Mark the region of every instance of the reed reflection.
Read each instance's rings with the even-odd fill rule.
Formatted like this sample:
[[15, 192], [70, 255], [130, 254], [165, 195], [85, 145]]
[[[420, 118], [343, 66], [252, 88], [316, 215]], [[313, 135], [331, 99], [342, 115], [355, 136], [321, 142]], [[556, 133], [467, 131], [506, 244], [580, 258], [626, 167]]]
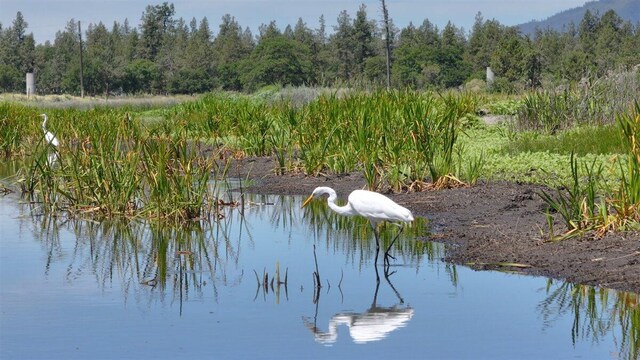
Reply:
[[574, 319], [570, 333], [573, 345], [579, 340], [598, 342], [605, 337], [620, 330], [620, 338], [614, 336], [614, 342], [618, 345], [619, 352], [616, 357], [631, 360], [640, 358], [640, 295], [636, 293], [630, 293], [565, 282], [559, 282], [548, 280], [546, 290], [547, 296], [538, 306], [538, 310], [542, 316], [544, 327], [550, 327], [557, 319], [566, 314], [573, 314]]
[[[65, 279], [71, 283], [84, 274], [91, 274], [100, 287], [109, 288], [114, 284], [121, 284], [125, 304], [133, 297], [136, 303], [142, 305], [153, 301], [177, 303], [181, 313], [183, 303], [192, 298], [202, 298], [208, 287], [214, 296], [217, 300], [218, 286], [234, 286], [241, 282], [244, 272], [239, 263], [239, 257], [242, 237], [232, 238], [228, 228], [243, 228], [244, 219], [240, 217], [240, 224], [233, 223], [236, 219], [232, 217], [211, 223], [204, 221], [187, 223], [178, 227], [140, 221], [109, 221], [97, 222], [75, 219], [62, 221], [55, 217], [33, 216], [35, 228], [41, 231], [42, 244], [48, 254], [45, 269], [45, 274], [53, 262], [68, 261]], [[66, 249], [60, 243], [59, 233], [61, 229], [73, 232], [76, 240], [72, 250]]]

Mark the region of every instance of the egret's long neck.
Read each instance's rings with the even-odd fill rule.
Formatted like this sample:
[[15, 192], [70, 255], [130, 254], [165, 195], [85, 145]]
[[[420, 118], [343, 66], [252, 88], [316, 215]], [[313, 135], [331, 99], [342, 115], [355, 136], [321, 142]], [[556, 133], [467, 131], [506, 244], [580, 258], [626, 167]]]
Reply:
[[341, 215], [350, 216], [350, 215], [354, 215], [356, 214], [353, 210], [351, 206], [348, 204], [344, 206], [340, 206], [336, 204], [337, 195], [336, 195], [335, 191], [329, 192], [329, 196], [327, 200], [328, 202], [328, 206], [335, 212]]
[[43, 131], [47, 132], [46, 131], [46, 127], [47, 117], [45, 116], [43, 121], [42, 126]]

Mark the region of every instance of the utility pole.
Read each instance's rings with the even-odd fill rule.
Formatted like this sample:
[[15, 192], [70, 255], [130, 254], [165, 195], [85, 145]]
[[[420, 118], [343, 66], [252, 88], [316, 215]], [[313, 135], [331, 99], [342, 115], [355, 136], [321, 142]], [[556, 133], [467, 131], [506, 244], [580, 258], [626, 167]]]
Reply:
[[82, 42], [81, 24], [79, 20], [78, 23], [78, 31], [80, 47], [80, 76], [80, 90], [81, 98], [84, 98], [83, 76], [83, 54], [82, 47], [83, 49]]
[[385, 32], [385, 37], [386, 59], [386, 74], [387, 90], [390, 90], [391, 75], [390, 72], [390, 48], [391, 44], [389, 24], [389, 19], [387, 7], [386, 8], [385, 0], [381, 0], [382, 4], [384, 22]]

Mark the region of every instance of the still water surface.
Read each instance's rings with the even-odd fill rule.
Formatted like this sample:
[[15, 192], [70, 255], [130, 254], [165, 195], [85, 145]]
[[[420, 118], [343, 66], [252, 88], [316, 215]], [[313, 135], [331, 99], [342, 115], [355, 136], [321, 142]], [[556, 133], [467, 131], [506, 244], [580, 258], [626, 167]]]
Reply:
[[[365, 222], [336, 217], [320, 203], [300, 211], [301, 197], [247, 196], [244, 207], [224, 208], [224, 217], [217, 223], [169, 229], [138, 222], [122, 224], [46, 218], [11, 195], [0, 198], [0, 359], [172, 358], [258, 359], [350, 359], [479, 358], [504, 359], [581, 358], [586, 359], [637, 358], [638, 329], [630, 325], [638, 317], [637, 296], [513, 274], [475, 271], [441, 262], [446, 248], [423, 240], [420, 228], [407, 231], [397, 244], [389, 273], [374, 265], [374, 244]], [[322, 288], [314, 290], [314, 244]], [[278, 267], [282, 284], [271, 283]], [[389, 226], [386, 236], [398, 230]], [[267, 285], [261, 284], [267, 273]]]

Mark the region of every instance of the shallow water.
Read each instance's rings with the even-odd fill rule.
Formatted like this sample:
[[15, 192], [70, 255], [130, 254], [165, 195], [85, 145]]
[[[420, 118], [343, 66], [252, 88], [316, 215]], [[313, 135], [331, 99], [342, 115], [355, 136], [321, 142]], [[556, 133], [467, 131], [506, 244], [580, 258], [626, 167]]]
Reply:
[[[79, 358], [222, 358], [227, 359], [314, 358], [472, 358], [638, 358], [638, 316], [637, 295], [558, 282], [543, 278], [496, 272], [479, 272], [442, 262], [446, 248], [423, 240], [421, 225], [405, 231], [392, 252], [396, 258], [386, 275], [381, 261], [374, 267], [374, 243], [365, 222], [333, 216], [320, 202], [302, 212], [300, 197], [246, 195], [244, 206], [224, 209], [224, 217], [217, 223], [170, 229], [137, 222], [122, 224], [48, 218], [11, 195], [0, 198], [0, 358]], [[322, 288], [314, 290], [314, 247]], [[278, 267], [283, 284], [271, 283]], [[397, 232], [395, 226], [384, 229], [387, 238]], [[260, 283], [268, 275], [267, 286]]]

